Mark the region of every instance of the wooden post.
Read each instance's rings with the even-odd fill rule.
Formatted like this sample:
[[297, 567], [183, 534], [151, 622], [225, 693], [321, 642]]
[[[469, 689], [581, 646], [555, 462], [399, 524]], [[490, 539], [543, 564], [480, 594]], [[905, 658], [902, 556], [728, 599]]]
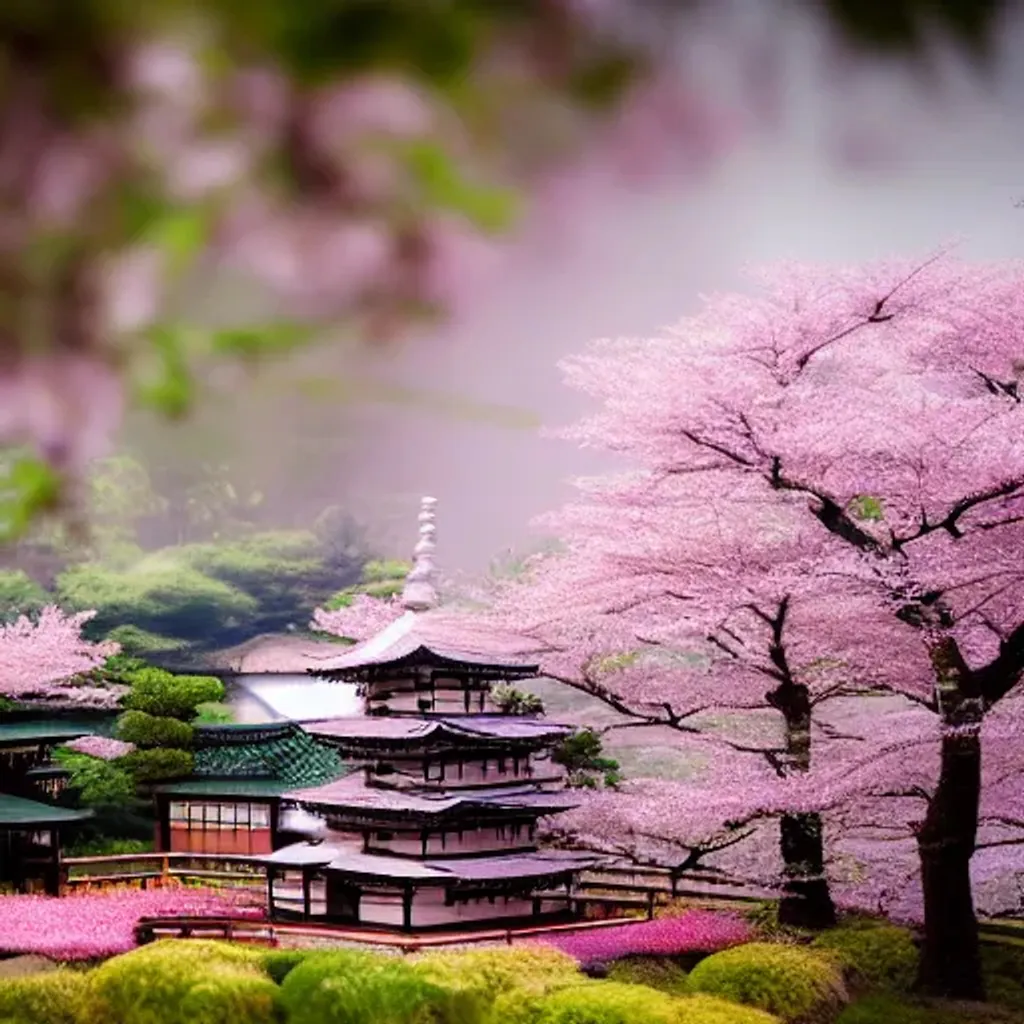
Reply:
[[266, 870], [267, 890], [267, 912], [268, 920], [272, 920], [274, 916], [275, 911], [273, 891], [273, 885], [275, 874], [275, 869], [268, 865]]
[[307, 867], [302, 867], [302, 874], [303, 910], [303, 916], [304, 920], [309, 921], [311, 914], [311, 886], [310, 869]]
[[403, 889], [403, 929], [407, 931], [412, 930], [412, 907], [413, 889], [410, 883], [405, 883]]
[[653, 889], [649, 889], [646, 894], [647, 898], [647, 920], [653, 920], [655, 907], [655, 893]]

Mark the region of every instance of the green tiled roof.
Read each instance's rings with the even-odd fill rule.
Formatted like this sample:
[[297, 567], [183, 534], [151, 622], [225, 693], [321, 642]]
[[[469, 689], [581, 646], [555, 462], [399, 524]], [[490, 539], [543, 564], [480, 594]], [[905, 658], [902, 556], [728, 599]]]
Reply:
[[282, 790], [323, 784], [344, 774], [345, 767], [336, 751], [319, 744], [297, 726], [289, 727], [248, 743], [233, 742], [224, 744], [199, 746], [194, 753], [195, 764], [194, 775], [200, 778], [232, 778], [274, 781], [282, 783]]
[[24, 720], [0, 721], [0, 747], [28, 744], [65, 741], [92, 734], [95, 730], [93, 725], [64, 720], [55, 719], [51, 720]]
[[275, 779], [233, 777], [235, 778], [196, 778], [181, 782], [162, 785], [158, 787], [160, 792], [175, 796], [190, 797], [245, 798], [277, 798], [290, 788], [288, 784]]
[[0, 828], [7, 828], [31, 825], [54, 826], [79, 821], [91, 816], [91, 812], [71, 810], [6, 794], [0, 794]]

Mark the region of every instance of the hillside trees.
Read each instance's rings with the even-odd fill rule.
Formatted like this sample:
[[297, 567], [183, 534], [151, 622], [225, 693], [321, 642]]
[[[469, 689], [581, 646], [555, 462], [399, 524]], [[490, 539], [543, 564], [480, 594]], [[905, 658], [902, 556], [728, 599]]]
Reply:
[[[648, 341], [603, 341], [565, 366], [570, 383], [604, 402], [600, 412], [565, 433], [573, 440], [623, 454], [641, 468], [626, 478], [585, 486], [582, 498], [547, 520], [567, 541], [567, 555], [541, 563], [531, 584], [510, 595], [504, 620], [546, 642], [571, 679], [638, 719], [699, 731], [702, 710], [769, 705], [785, 722], [784, 742], [769, 754], [782, 767], [781, 797], [758, 796], [783, 814], [800, 827], [799, 851], [811, 850], [817, 811], [848, 800], [888, 800], [915, 835], [926, 935], [920, 982], [932, 991], [976, 998], [982, 991], [969, 867], [978, 844], [979, 815], [1020, 822], [1010, 779], [1017, 779], [1019, 703], [1010, 700], [1024, 670], [1024, 606], [1018, 552], [1024, 536], [1024, 441], [1018, 380], [1024, 348], [1024, 271], [1017, 265], [970, 266], [939, 256], [919, 263], [894, 262], [852, 269], [777, 267], [760, 275], [756, 295], [712, 296], [700, 314]], [[825, 765], [828, 782], [814, 785], [815, 709], [823, 701], [864, 688], [895, 694], [920, 715], [886, 747], [882, 720], [857, 741], [832, 737], [851, 766]]]

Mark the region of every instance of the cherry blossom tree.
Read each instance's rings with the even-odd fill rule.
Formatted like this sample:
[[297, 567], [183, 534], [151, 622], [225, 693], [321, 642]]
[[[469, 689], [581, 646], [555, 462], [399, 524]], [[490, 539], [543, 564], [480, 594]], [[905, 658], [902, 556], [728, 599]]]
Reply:
[[[916, 802], [919, 814], [905, 817], [916, 844], [926, 937], [920, 982], [929, 990], [967, 997], [982, 993], [970, 870], [982, 822], [1015, 824], [1017, 703], [1008, 701], [1024, 670], [1024, 620], [1018, 552], [1024, 537], [1024, 448], [1018, 380], [1024, 348], [1024, 271], [1019, 265], [969, 266], [940, 254], [922, 263], [892, 262], [852, 269], [781, 266], [757, 275], [755, 294], [710, 297], [701, 313], [652, 339], [605, 341], [565, 365], [569, 382], [605, 403], [598, 413], [564, 433], [573, 440], [623, 454], [641, 469], [623, 479], [584, 484], [582, 498], [545, 521], [568, 541], [568, 554], [541, 562], [531, 585], [514, 591], [503, 620], [542, 639], [551, 651], [549, 668], [639, 719], [704, 732], [699, 717], [709, 710], [770, 705], [785, 722], [777, 758], [786, 816], [802, 820], [799, 859], [821, 809], [850, 801]], [[815, 707], [865, 689], [895, 695], [924, 714], [892, 750], [873, 749], [889, 728], [882, 716], [863, 739], [828, 738], [845, 760], [824, 790], [810, 761]], [[982, 746], [1000, 770], [982, 772]]]
[[106, 659], [119, 651], [118, 645], [111, 642], [94, 642], [82, 637], [82, 627], [94, 616], [92, 612], [68, 614], [55, 606], [46, 606], [35, 621], [25, 616], [0, 627], [0, 697], [19, 700], [36, 699], [94, 706], [115, 706], [124, 688], [74, 684], [73, 677], [100, 667]]

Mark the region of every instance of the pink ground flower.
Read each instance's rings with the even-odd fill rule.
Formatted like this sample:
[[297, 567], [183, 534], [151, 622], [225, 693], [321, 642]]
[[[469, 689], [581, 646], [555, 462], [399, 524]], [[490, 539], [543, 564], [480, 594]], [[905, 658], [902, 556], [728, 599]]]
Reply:
[[581, 962], [610, 961], [633, 955], [672, 956], [690, 953], [710, 953], [752, 940], [752, 930], [749, 924], [736, 915], [694, 910], [680, 916], [570, 933], [555, 934], [536, 940], [551, 945]]
[[135, 749], [134, 745], [112, 738], [90, 735], [71, 741], [65, 745], [74, 752], [109, 761], [130, 753]]
[[83, 893], [59, 898], [33, 895], [0, 897], [0, 953], [38, 954], [62, 961], [90, 959], [117, 955], [135, 947], [134, 928], [141, 917], [166, 915], [263, 917], [262, 894], [244, 890], [218, 892], [207, 889], [176, 887], [151, 890], [120, 889], [104, 893]]

